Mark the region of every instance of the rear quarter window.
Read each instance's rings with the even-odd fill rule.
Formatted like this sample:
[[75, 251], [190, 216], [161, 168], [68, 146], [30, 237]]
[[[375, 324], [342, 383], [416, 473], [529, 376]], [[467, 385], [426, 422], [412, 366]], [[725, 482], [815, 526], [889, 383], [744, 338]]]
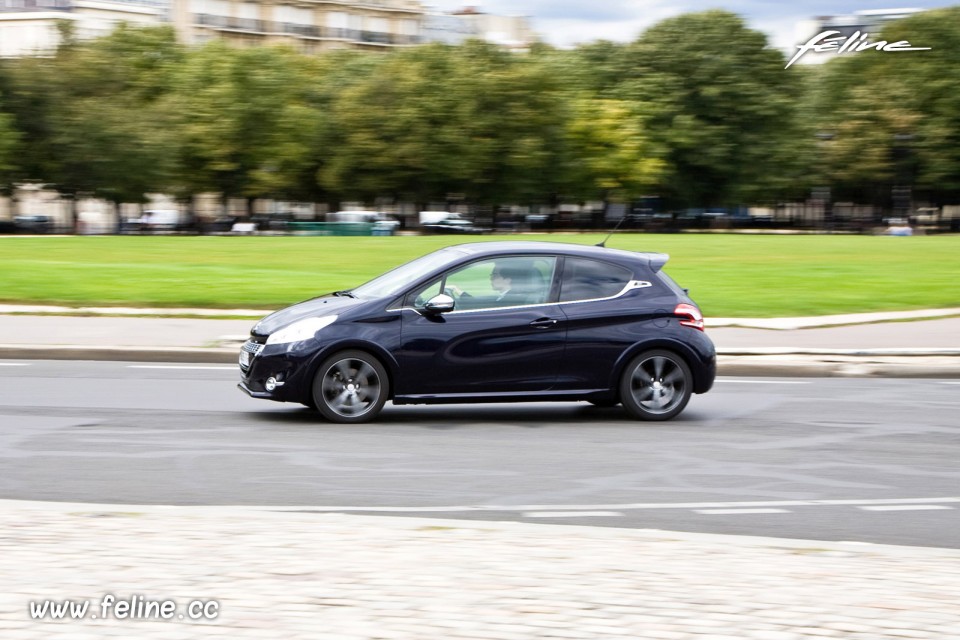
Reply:
[[632, 278], [632, 272], [626, 268], [608, 263], [582, 258], [575, 258], [567, 257], [564, 262], [559, 301], [563, 302], [594, 299], [611, 297], [619, 293]]
[[683, 288], [674, 281], [671, 277], [661, 270], [656, 274], [657, 278], [667, 286], [672, 292], [681, 297], [686, 297], [687, 293]]

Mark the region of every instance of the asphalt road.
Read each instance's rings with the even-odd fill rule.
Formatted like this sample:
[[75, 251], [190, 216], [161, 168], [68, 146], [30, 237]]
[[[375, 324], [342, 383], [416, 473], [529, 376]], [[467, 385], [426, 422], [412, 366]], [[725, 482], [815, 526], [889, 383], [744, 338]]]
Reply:
[[0, 498], [123, 504], [242, 504], [298, 507], [306, 510], [559, 523], [934, 546], [960, 547], [960, 384], [949, 380], [720, 378], [711, 393], [694, 397], [683, 415], [669, 423], [633, 423], [618, 409], [597, 409], [585, 403], [387, 407], [376, 425], [329, 425], [305, 408], [250, 399], [234, 388], [239, 374], [230, 366], [108, 362], [0, 361]]

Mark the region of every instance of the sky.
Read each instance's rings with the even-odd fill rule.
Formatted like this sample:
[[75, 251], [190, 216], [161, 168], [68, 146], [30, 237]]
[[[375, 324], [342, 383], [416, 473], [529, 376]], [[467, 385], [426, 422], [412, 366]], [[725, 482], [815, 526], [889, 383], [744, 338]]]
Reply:
[[631, 41], [645, 29], [666, 18], [685, 13], [720, 8], [739, 14], [745, 18], [750, 27], [767, 33], [772, 45], [784, 50], [794, 49], [797, 44], [796, 23], [823, 15], [841, 15], [863, 10], [901, 8], [916, 8], [927, 9], [960, 4], [960, 0], [874, 0], [863, 2], [828, 0], [793, 0], [788, 2], [769, 0], [717, 0], [712, 2], [691, 0], [421, 0], [426, 4], [443, 11], [451, 11], [472, 5], [487, 13], [503, 15], [523, 15], [531, 18], [534, 30], [547, 42], [563, 47], [600, 39]]

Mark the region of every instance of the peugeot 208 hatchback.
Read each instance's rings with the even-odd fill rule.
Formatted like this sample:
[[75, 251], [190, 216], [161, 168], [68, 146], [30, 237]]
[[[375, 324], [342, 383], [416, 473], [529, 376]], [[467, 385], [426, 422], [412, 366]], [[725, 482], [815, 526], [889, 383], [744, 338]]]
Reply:
[[251, 397], [299, 403], [315, 408], [327, 419], [345, 424], [374, 420], [388, 399], [395, 404], [583, 400], [606, 407], [620, 403], [633, 418], [664, 421], [680, 414], [693, 394], [709, 391], [716, 375], [715, 347], [705, 333], [701, 311], [683, 290], [661, 270], [668, 258], [667, 254], [631, 252], [600, 247], [542, 242], [486, 242], [447, 247], [404, 264], [356, 288], [305, 301], [269, 315], [256, 324], [240, 353], [241, 389]]

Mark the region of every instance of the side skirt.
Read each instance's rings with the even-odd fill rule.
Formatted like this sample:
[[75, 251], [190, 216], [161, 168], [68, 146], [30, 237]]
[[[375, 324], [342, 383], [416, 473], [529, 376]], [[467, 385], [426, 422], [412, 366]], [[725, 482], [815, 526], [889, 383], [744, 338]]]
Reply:
[[567, 401], [596, 400], [611, 399], [611, 393], [609, 389], [584, 389], [582, 390], [544, 391], [532, 392], [474, 393], [458, 394], [435, 394], [394, 396], [393, 401], [394, 405], [421, 404], [495, 403], [524, 402]]

